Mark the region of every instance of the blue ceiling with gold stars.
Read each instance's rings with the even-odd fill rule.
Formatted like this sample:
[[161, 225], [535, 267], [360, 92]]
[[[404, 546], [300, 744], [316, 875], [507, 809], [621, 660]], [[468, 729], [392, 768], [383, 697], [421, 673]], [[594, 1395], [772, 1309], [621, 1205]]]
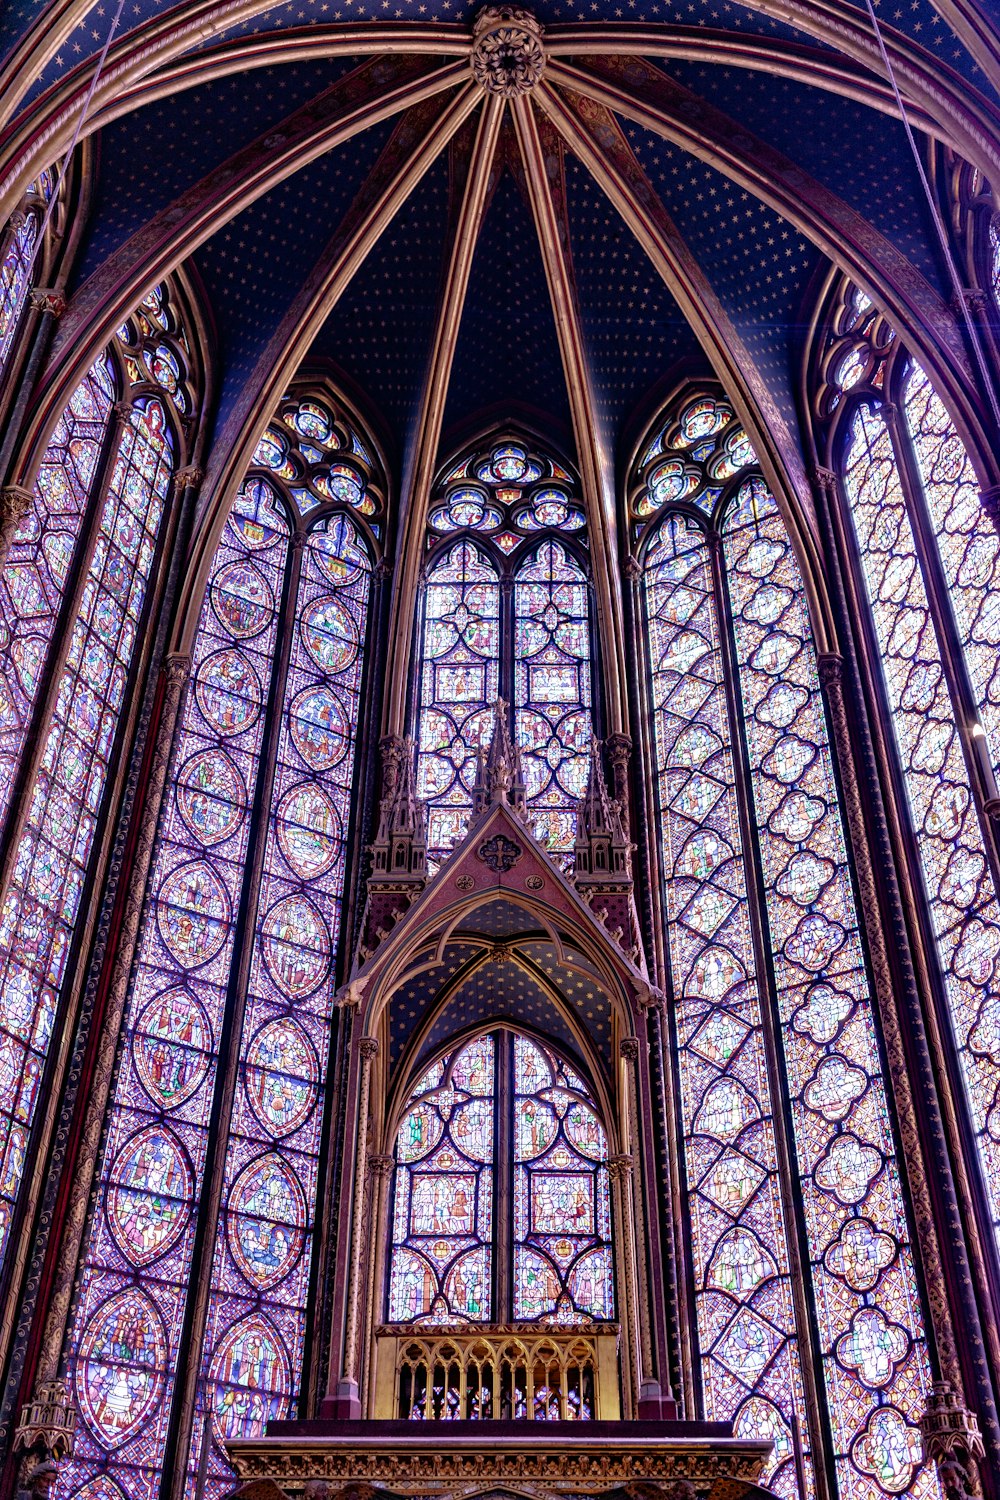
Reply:
[[[188, 50], [196, 73], [234, 44], [252, 41], [259, 47], [298, 36], [310, 52], [286, 63], [269, 49], [264, 62], [160, 97], [118, 118], [97, 133], [88, 215], [68, 285], [85, 306], [88, 280], [112, 253], [128, 257], [152, 220], [203, 179], [224, 182], [229, 160], [350, 73], [358, 59], [322, 57], [319, 47], [333, 28], [360, 22], [448, 23], [464, 35], [480, 6], [459, 0], [292, 0], [253, 12], [245, 6], [230, 29], [196, 36]], [[666, 76], [728, 116], [734, 129], [752, 132], [856, 211], [944, 298], [949, 282], [908, 144], [899, 122], [826, 88], [712, 59], [715, 36], [758, 37], [836, 66], [829, 40], [811, 35], [808, 11], [799, 12], [800, 29], [737, 0], [539, 0], [534, 12], [549, 30], [582, 23], [661, 25], [706, 49], [704, 61], [657, 61]], [[715, 167], [667, 140], [620, 118], [626, 142], [738, 335], [771, 397], [794, 427], [802, 338], [826, 261], [807, 232]], [[444, 448], [487, 419], [525, 420], [572, 454], [571, 412], [550, 291], [513, 129], [503, 128], [457, 336], [441, 425]], [[214, 333], [218, 429], [265, 356], [306, 283], [321, 269], [329, 246], [393, 132], [393, 121], [376, 124], [269, 189], [231, 221], [223, 216], [191, 259]], [[338, 369], [389, 431], [401, 462], [411, 442], [442, 302], [451, 221], [473, 126], [440, 155], [367, 253], [338, 305], [330, 307], [310, 353]], [[565, 215], [559, 230], [576, 304], [573, 310], [593, 393], [593, 417], [605, 450], [615, 455], [668, 382], [711, 371], [697, 338], [633, 234], [584, 165], [564, 149]], [[978, 108], [1000, 114], [975, 60], [928, 0], [876, 0], [880, 20], [926, 52], [927, 65], [978, 90]], [[100, 51], [118, 9], [117, 0], [79, 8], [74, 28], [53, 47], [37, 46], [21, 109], [41, 119], [49, 91]], [[195, 1], [124, 0], [114, 45], [125, 48], [166, 19], [184, 20]], [[29, 0], [12, 0], [0, 22], [0, 39], [9, 43], [55, 13]], [[823, 16], [869, 26], [864, 0], [827, 0]]]

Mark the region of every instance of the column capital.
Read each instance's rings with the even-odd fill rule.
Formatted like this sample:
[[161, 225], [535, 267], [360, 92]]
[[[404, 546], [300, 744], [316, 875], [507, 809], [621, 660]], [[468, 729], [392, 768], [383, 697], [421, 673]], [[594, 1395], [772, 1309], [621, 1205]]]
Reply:
[[357, 1048], [359, 1053], [364, 1061], [369, 1062], [373, 1060], [378, 1054], [380, 1050], [380, 1044], [377, 1038], [370, 1036], [361, 1036], [357, 1042]]
[[842, 683], [843, 677], [844, 659], [839, 653], [833, 652], [817, 653], [817, 666], [821, 684], [828, 689], [839, 688]]
[[836, 492], [838, 477], [836, 471], [821, 465], [817, 465], [811, 471], [811, 478], [815, 488], [824, 496], [833, 496]]
[[12, 483], [0, 490], [0, 527], [12, 523], [17, 526], [27, 513], [32, 503], [33, 493], [30, 488]]
[[627, 580], [634, 583], [638, 582], [641, 578], [642, 574], [642, 566], [639, 560], [634, 554], [630, 554], [627, 558], [624, 565], [624, 575]]
[[55, 289], [36, 287], [29, 293], [29, 303], [32, 309], [51, 316], [57, 320], [64, 314], [67, 306], [67, 299], [63, 294]]
[[395, 1165], [395, 1160], [392, 1155], [384, 1154], [371, 1154], [367, 1160], [367, 1166], [371, 1175], [381, 1181], [388, 1177]]
[[175, 489], [190, 488], [197, 488], [201, 483], [204, 477], [204, 471], [200, 466], [192, 463], [177, 469], [174, 474]]
[[628, 1036], [620, 1039], [619, 1044], [619, 1053], [622, 1059], [633, 1062], [638, 1058], [639, 1050], [639, 1041], [637, 1037], [633, 1036]]
[[609, 1176], [613, 1182], [621, 1182], [629, 1178], [632, 1172], [634, 1163], [632, 1155], [627, 1152], [609, 1156], [607, 1163]]
[[189, 655], [182, 653], [168, 653], [165, 658], [163, 668], [166, 679], [173, 686], [183, 686], [187, 679], [192, 665], [192, 659]]

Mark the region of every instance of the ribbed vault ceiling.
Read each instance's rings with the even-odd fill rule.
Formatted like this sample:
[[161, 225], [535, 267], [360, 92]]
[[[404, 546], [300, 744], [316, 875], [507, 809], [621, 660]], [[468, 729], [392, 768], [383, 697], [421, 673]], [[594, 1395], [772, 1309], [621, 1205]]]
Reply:
[[[963, 362], [932, 230], [864, 8], [847, 0], [541, 4], [546, 68], [537, 88], [510, 100], [484, 90], [468, 68], [476, 6], [404, 0], [297, 0], [282, 4], [135, 1], [127, 5], [82, 133], [96, 147], [88, 228], [47, 372], [53, 407], [114, 325], [154, 280], [185, 264], [203, 281], [219, 364], [214, 465], [223, 480], [239, 467], [242, 426], [258, 420], [303, 359], [322, 358], [345, 374], [382, 425], [415, 486], [427, 486], [440, 446], [490, 413], [521, 414], [564, 440], [599, 491], [665, 380], [679, 370], [715, 372], [771, 427], [773, 454], [789, 474], [802, 467], [793, 427], [801, 339], [818, 273], [832, 260], [855, 276], [903, 323], [934, 327]], [[946, 142], [1000, 178], [1000, 117], [989, 75], [1000, 78], [996, 42], [974, 0], [921, 0], [884, 10], [887, 43], [918, 139]], [[111, 8], [60, 0], [8, 7], [3, 24], [9, 51], [6, 125], [0, 140], [0, 191], [6, 204], [69, 141], [110, 19]]]

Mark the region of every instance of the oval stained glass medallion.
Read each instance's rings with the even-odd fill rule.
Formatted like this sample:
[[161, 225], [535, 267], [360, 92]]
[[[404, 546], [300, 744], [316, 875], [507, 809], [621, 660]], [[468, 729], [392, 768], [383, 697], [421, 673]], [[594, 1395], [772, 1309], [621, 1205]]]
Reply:
[[227, 1209], [227, 1229], [230, 1248], [239, 1268], [250, 1284], [262, 1290], [272, 1287], [285, 1278], [301, 1253], [307, 1221], [305, 1197], [298, 1180], [286, 1162], [274, 1152], [249, 1163], [233, 1186]]
[[163, 1388], [167, 1341], [162, 1319], [148, 1297], [139, 1288], [129, 1287], [115, 1294], [95, 1310], [83, 1333], [76, 1364], [75, 1383], [80, 1410], [95, 1437], [106, 1447], [118, 1448], [140, 1430], [155, 1410]]
[[232, 759], [222, 749], [214, 748], [191, 756], [178, 773], [176, 788], [177, 806], [184, 824], [195, 839], [204, 846], [213, 846], [229, 838], [241, 824], [246, 810], [246, 791], [241, 774]]
[[283, 1342], [273, 1324], [260, 1314], [252, 1314], [226, 1331], [217, 1346], [208, 1377], [212, 1393], [213, 1430], [220, 1444], [234, 1438], [262, 1436], [267, 1422], [286, 1414], [291, 1388], [290, 1363]]
[[165, 1255], [181, 1236], [190, 1217], [193, 1183], [189, 1164], [177, 1138], [166, 1126], [156, 1125], [141, 1130], [123, 1145], [111, 1165], [107, 1189], [106, 1206], [109, 1225], [118, 1247], [133, 1265], [141, 1267]]
[[340, 698], [326, 686], [303, 690], [293, 701], [290, 711], [290, 732], [294, 745], [305, 762], [315, 771], [329, 770], [342, 759], [350, 743], [352, 728], [349, 716]]
[[260, 634], [270, 621], [274, 608], [273, 592], [263, 574], [251, 563], [239, 558], [220, 570], [211, 584], [211, 599], [214, 612], [222, 627], [236, 639], [246, 639]]
[[325, 672], [338, 673], [349, 667], [356, 657], [359, 645], [359, 635], [356, 621], [347, 606], [334, 597], [328, 597], [316, 601], [304, 611], [301, 628], [304, 645], [315, 663]]
[[264, 953], [268, 969], [272, 977], [286, 995], [296, 998], [312, 992], [327, 974], [330, 961], [330, 937], [325, 921], [316, 907], [304, 896], [296, 894], [279, 901], [267, 915], [262, 929]]
[[280, 848], [290, 868], [302, 881], [315, 879], [331, 868], [340, 853], [342, 831], [340, 817], [331, 799], [321, 787], [312, 782], [303, 782], [289, 790], [280, 804], [277, 815], [277, 836]]
[[197, 702], [207, 723], [225, 738], [246, 731], [256, 720], [261, 710], [262, 692], [260, 682], [251, 663], [241, 651], [227, 648], [219, 651], [206, 658], [198, 670], [195, 689]]
[[277, 1137], [282, 1137], [299, 1128], [312, 1111], [318, 1096], [319, 1064], [314, 1047], [296, 1020], [290, 1017], [282, 1017], [266, 1023], [253, 1039], [247, 1054], [244, 1086], [251, 1107], [265, 1129]]
[[190, 968], [204, 964], [218, 953], [226, 939], [230, 917], [228, 896], [218, 876], [207, 862], [195, 861], [176, 870], [165, 878], [156, 897], [158, 927], [163, 942], [180, 965]]
[[141, 1083], [153, 1101], [166, 1109], [177, 1108], [195, 1092], [205, 1077], [209, 1067], [213, 1043], [210, 1023], [202, 1005], [195, 997], [180, 989], [165, 991], [148, 1003], [139, 1016], [132, 1042], [133, 1054]]

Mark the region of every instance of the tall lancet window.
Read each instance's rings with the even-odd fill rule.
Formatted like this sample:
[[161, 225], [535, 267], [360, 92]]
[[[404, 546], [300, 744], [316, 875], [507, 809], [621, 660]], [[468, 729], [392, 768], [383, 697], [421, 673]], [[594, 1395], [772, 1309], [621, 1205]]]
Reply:
[[31, 287], [33, 263], [37, 261], [42, 221], [54, 187], [51, 173], [46, 171], [28, 187], [21, 205], [11, 217], [0, 236], [0, 380], [6, 370]]
[[65, 1005], [81, 938], [77, 922], [104, 825], [109, 778], [122, 745], [122, 712], [141, 666], [156, 571], [174, 520], [170, 510], [174, 471], [190, 439], [196, 408], [187, 338], [167, 291], [157, 287], [144, 301], [73, 393], [50, 438], [0, 578], [0, 819], [5, 875], [0, 908], [0, 1251], [6, 1244], [31, 1147], [31, 1130], [54, 1029]]
[[565, 468], [519, 441], [505, 440], [465, 458], [442, 478], [429, 516], [419, 672], [416, 688], [418, 794], [428, 802], [428, 857], [435, 867], [463, 834], [471, 810], [478, 749], [488, 741], [496, 697], [510, 705], [511, 727], [521, 751], [528, 805], [536, 833], [557, 853], [568, 856], [573, 847], [576, 805], [585, 793], [592, 722], [592, 658], [586, 524], [577, 482]]
[[[475, 1038], [433, 1063], [412, 1087], [397, 1134], [391, 1230], [392, 1246], [386, 1304], [389, 1322], [422, 1325], [532, 1323], [569, 1326], [606, 1321], [614, 1316], [607, 1139], [592, 1092], [576, 1070], [547, 1047], [519, 1033], [503, 1031]], [[474, 1411], [449, 1410], [437, 1416], [499, 1415], [476, 1407]], [[479, 1403], [484, 1392], [470, 1390], [469, 1399]]]
[[1000, 877], [988, 804], [1000, 781], [1000, 518], [986, 513], [973, 464], [953, 421], [930, 381], [864, 296], [846, 285], [835, 308], [822, 363], [824, 377], [818, 397], [842, 494], [860, 586], [870, 605], [870, 642], [908, 804], [913, 853], [922, 877], [940, 974], [942, 1008], [948, 1016], [981, 1165], [979, 1193], [1000, 1236], [1000, 1034], [997, 1007], [1000, 976]]
[[192, 672], [178, 725], [140, 933], [68, 1359], [81, 1422], [68, 1492], [104, 1475], [134, 1499], [156, 1494], [174, 1421], [173, 1452], [201, 1493], [217, 1497], [233, 1483], [221, 1446], [228, 1437], [261, 1434], [268, 1419], [288, 1414], [302, 1379], [332, 1008], [353, 805], [357, 732], [363, 713], [372, 572], [384, 519], [378, 475], [369, 449], [325, 394], [288, 396], [260, 443], [219, 538], [194, 643]]
[[[919, 1422], [931, 1380], [927, 1346], [873, 1007], [802, 579], [783, 518], [761, 475], [748, 438], [725, 400], [706, 393], [678, 402], [643, 453], [632, 496], [630, 524], [639, 555], [662, 890], [666, 916], [702, 1398], [707, 1418], [734, 1420], [738, 1435], [768, 1435], [775, 1443], [768, 1483], [782, 1496], [812, 1496], [816, 1466], [831, 1453], [842, 1497], [936, 1493], [936, 1480], [921, 1465]], [[822, 1429], [805, 1382], [820, 1371]]]

